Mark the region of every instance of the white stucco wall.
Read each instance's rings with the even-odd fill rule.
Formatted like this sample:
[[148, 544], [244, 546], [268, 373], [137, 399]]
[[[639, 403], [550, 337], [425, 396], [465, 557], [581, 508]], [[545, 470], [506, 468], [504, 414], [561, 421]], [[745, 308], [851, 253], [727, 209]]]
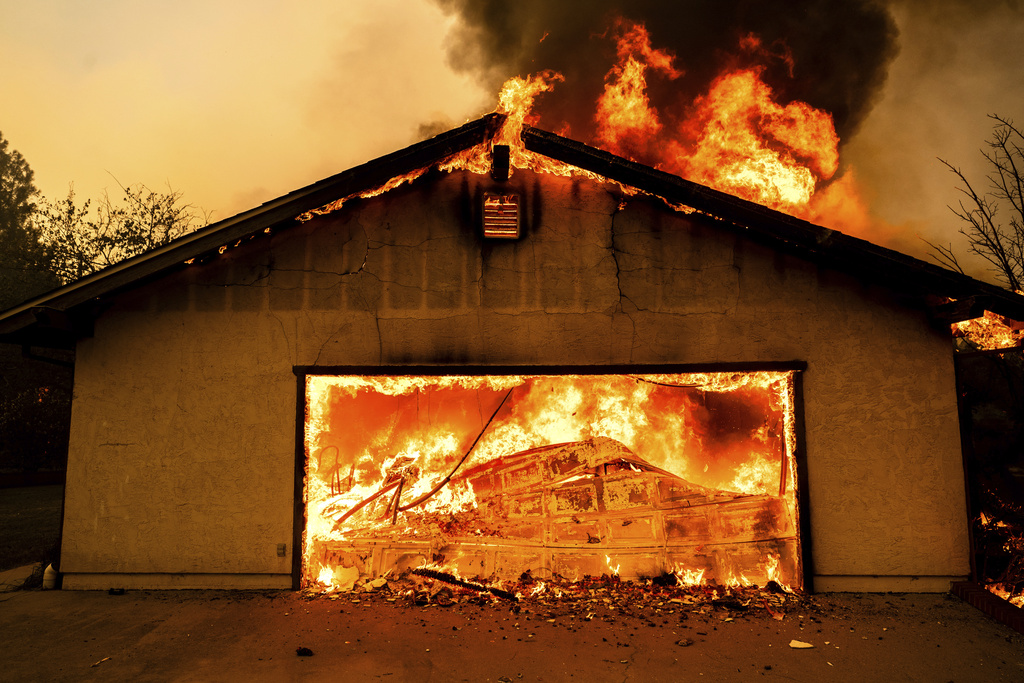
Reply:
[[967, 527], [949, 332], [929, 327], [923, 312], [900, 306], [889, 292], [762, 247], [647, 199], [622, 199], [611, 186], [517, 172], [507, 186], [525, 195], [526, 236], [516, 242], [483, 241], [477, 234], [478, 193], [492, 181], [469, 173], [424, 180], [272, 236], [261, 236], [214, 259], [124, 294], [96, 321], [95, 335], [78, 346], [61, 570], [68, 588], [192, 586], [286, 587], [291, 584], [296, 423], [296, 366], [452, 365], [687, 364], [807, 361], [803, 389], [812, 561], [818, 590], [946, 590], [950, 579], [968, 574]]

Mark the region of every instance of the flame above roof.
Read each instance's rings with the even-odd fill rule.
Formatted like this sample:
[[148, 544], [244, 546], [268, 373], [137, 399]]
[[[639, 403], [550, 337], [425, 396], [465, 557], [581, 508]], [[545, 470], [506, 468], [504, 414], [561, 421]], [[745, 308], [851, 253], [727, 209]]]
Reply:
[[[453, 156], [494, 140], [506, 117], [495, 113], [330, 177], [189, 234], [153, 250], [114, 265], [0, 313], [0, 342], [70, 349], [76, 337], [87, 332], [103, 301], [135, 286], [174, 271], [267, 232], [296, 224], [296, 218], [344, 198], [367, 195], [396, 178], [441, 165]], [[663, 199], [671, 205], [690, 207], [707, 220], [755, 241], [896, 290], [910, 297], [952, 299], [962, 303], [955, 315], [980, 315], [985, 309], [1018, 320], [1024, 320], [1024, 296], [863, 240], [811, 223], [548, 132], [524, 126], [520, 138], [526, 150], [582, 170], [582, 175], [598, 176]]]

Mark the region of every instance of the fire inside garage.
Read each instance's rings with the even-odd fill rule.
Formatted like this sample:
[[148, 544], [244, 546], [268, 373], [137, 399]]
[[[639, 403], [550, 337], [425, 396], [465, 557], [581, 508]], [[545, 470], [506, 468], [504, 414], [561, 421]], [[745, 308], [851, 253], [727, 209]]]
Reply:
[[469, 578], [515, 580], [525, 572], [537, 578], [615, 575], [629, 580], [673, 574], [688, 583], [764, 584], [771, 580], [800, 587], [793, 407], [791, 372], [748, 373], [429, 376], [313, 376], [307, 382], [304, 585], [330, 589], [350, 587], [354, 581], [436, 564]]

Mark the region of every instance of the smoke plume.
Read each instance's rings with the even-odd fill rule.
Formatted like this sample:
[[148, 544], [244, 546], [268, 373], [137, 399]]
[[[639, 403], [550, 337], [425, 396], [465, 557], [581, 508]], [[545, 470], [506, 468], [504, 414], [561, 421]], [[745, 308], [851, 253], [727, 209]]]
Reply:
[[[650, 34], [652, 47], [675, 55], [674, 67], [685, 74], [674, 80], [650, 78], [648, 88], [652, 104], [660, 110], [681, 112], [724, 67], [763, 65], [763, 77], [783, 101], [799, 100], [831, 113], [841, 140], [853, 134], [864, 119], [885, 82], [888, 65], [897, 53], [898, 30], [886, 6], [871, 0], [791, 0], [787, 2], [740, 0], [690, 0], [678, 2], [647, 0], [600, 0], [553, 2], [546, 0], [435, 0], [446, 11], [459, 19], [448, 37], [447, 50], [452, 68], [474, 74], [495, 91], [506, 78], [550, 69], [565, 75], [565, 81], [541, 102], [539, 126], [586, 141], [594, 137], [594, 103], [602, 91], [616, 48], [613, 30], [617, 19], [643, 24]], [[753, 34], [761, 40], [757, 56], [740, 49], [741, 40]]]

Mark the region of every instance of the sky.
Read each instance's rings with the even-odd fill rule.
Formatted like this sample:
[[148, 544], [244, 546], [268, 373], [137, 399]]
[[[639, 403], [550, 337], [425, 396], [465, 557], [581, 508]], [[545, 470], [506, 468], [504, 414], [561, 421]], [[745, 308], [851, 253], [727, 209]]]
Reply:
[[[1024, 4], [1015, 0], [978, 3], [971, 1], [920, 0], [896, 4], [891, 8], [900, 30], [900, 52], [890, 66], [885, 89], [863, 125], [843, 149], [843, 157], [855, 170], [875, 214], [902, 235], [896, 247], [926, 259], [928, 249], [921, 239], [965, 249], [963, 239], [957, 233], [960, 223], [948, 207], [960, 201], [956, 177], [939, 162], [941, 158], [962, 169], [978, 190], [988, 187], [985, 177], [989, 170], [979, 152], [993, 132], [989, 114], [998, 114], [1024, 126]], [[977, 259], [961, 259], [972, 275], [991, 279], [986, 266]]]
[[149, 2], [136, 0], [0, 0], [0, 132], [31, 164], [39, 190], [47, 197], [63, 198], [72, 182], [78, 198], [91, 197], [122, 184], [144, 183], [152, 189], [172, 187], [219, 220], [418, 140], [417, 127], [426, 120], [451, 119], [454, 126], [493, 109], [493, 96], [447, 67], [442, 45], [447, 19], [435, 5], [413, 0], [279, 2], [275, 0]]
[[[452, 70], [445, 51], [455, 21], [430, 0], [178, 1], [172, 3], [143, 0], [0, 0], [0, 133], [28, 160], [43, 196], [60, 200], [72, 185], [79, 200], [117, 191], [118, 183], [181, 191], [184, 199], [219, 220], [421, 139], [420, 126], [440, 121], [451, 128], [494, 109], [497, 94], [467, 73]], [[928, 252], [921, 238], [962, 247], [955, 230], [960, 226], [946, 206], [957, 201], [956, 180], [936, 159], [947, 159], [984, 184], [979, 150], [992, 129], [986, 114], [999, 113], [1024, 123], [1024, 8], [1014, 0], [975, 3], [964, 0], [891, 0], [890, 8], [900, 32], [898, 56], [890, 63], [887, 82], [857, 132], [843, 143], [843, 160], [852, 166], [879, 221], [888, 225], [889, 244], [921, 257]], [[967, 258], [974, 275], [983, 273]]]

